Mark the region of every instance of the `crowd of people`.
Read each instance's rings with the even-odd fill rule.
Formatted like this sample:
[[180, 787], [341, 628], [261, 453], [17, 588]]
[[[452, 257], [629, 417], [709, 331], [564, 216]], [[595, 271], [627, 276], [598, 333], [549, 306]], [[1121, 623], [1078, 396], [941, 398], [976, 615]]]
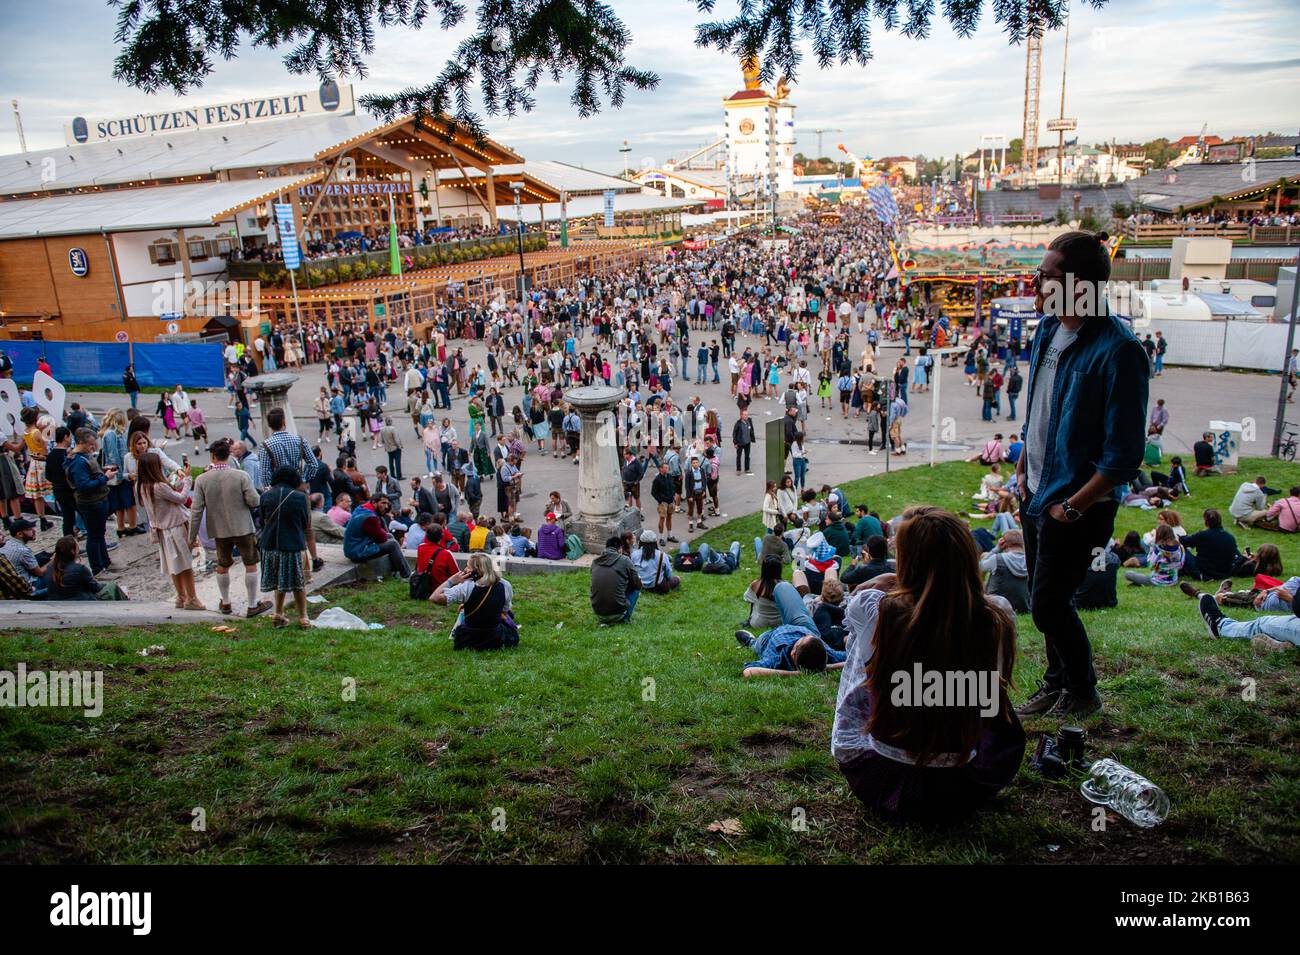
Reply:
[[[61, 423], [35, 409], [3, 450], [8, 537], [0, 554], [0, 580], [23, 575], [49, 599], [122, 597], [111, 579], [110, 513], [120, 538], [148, 530], [181, 609], [200, 609], [193, 567], [213, 551], [222, 613], [234, 613], [230, 568], [243, 564], [243, 612], [286, 626], [290, 599], [299, 625], [308, 626], [305, 597], [321, 540], [341, 544], [345, 558], [408, 580], [412, 597], [461, 608], [452, 632], [456, 649], [497, 650], [520, 641], [502, 558], [566, 559], [582, 551], [571, 506], [554, 490], [531, 523], [519, 504], [531, 456], [578, 461], [583, 452], [579, 417], [564, 396], [575, 385], [602, 383], [625, 390], [611, 421], [620, 469], [607, 475], [644, 519], [641, 532], [610, 536], [590, 567], [590, 611], [606, 627], [630, 622], [643, 592], [671, 599], [689, 573], [734, 574], [749, 547], [735, 540], [725, 552], [678, 537], [683, 513], [687, 538], [719, 514], [719, 483], [727, 473], [753, 474], [754, 401], [778, 402], [786, 473], [761, 496], [762, 534], [751, 542], [759, 573], [739, 591], [749, 613], [735, 640], [754, 657], [740, 671], [752, 678], [842, 669], [831, 748], [855, 795], [885, 812], [907, 817], [955, 817], [984, 803], [1014, 775], [1026, 742], [1020, 716], [1081, 720], [1102, 708], [1090, 639], [1078, 609], [1114, 604], [1117, 573], [1137, 587], [1253, 575], [1255, 588], [1193, 594], [1212, 635], [1300, 642], [1292, 600], [1300, 577], [1282, 581], [1277, 551], [1239, 554], [1216, 509], [1203, 511], [1204, 530], [1188, 535], [1172, 505], [1190, 495], [1179, 458], [1167, 474], [1152, 469], [1147, 456], [1169, 420], [1162, 402], [1146, 416], [1155, 358], [1121, 321], [1058, 294], [1031, 340], [999, 341], [996, 327], [964, 341], [965, 376], [984, 419], [1018, 422], [1008, 441], [999, 432], [974, 458], [988, 467], [966, 515], [918, 505], [888, 516], [828, 484], [808, 485], [809, 421], [822, 410], [868, 421], [867, 453], [907, 454], [903, 428], [910, 396], [930, 386], [935, 351], [960, 340], [943, 313], [913, 301], [891, 274], [886, 226], [851, 209], [838, 226], [811, 226], [778, 251], [744, 239], [533, 292], [525, 302], [447, 303], [429, 339], [364, 325], [286, 327], [226, 349], [228, 398], [239, 433], [211, 438], [202, 408], [179, 386], [159, 399], [156, 421], [138, 412], [131, 368], [123, 379], [131, 407], [109, 411], [98, 425], [74, 403]], [[291, 432], [279, 408], [265, 414], [267, 433], [254, 437], [248, 378], [265, 370], [314, 364], [321, 373], [313, 440]], [[929, 669], [995, 673], [992, 706], [909, 709], [890, 694], [890, 674], [922, 662]], [[1053, 241], [1037, 274], [1040, 306], [1062, 287], [1097, 286], [1110, 275], [1106, 235], [1069, 231]], [[1017, 711], [1007, 701], [1018, 640], [1015, 613], [1027, 613], [1047, 642], [1043, 682]], [[1300, 487], [1271, 505], [1262, 479], [1242, 486], [1228, 513], [1240, 524], [1295, 532]], [[25, 497], [57, 510], [65, 533], [49, 556], [22, 552], [35, 525], [13, 501]], [[1149, 541], [1112, 538], [1120, 505], [1159, 511]], [[167, 456], [167, 440], [192, 441], [211, 459], [201, 470]], [[1288, 611], [1245, 624], [1227, 619], [1224, 605]], [[386, 456], [369, 479], [357, 466], [366, 439]], [[729, 401], [716, 406], [689, 391], [707, 382], [727, 385]], [[447, 411], [463, 399], [469, 422], [463, 436]], [[901, 343], [904, 356], [889, 362], [877, 352], [884, 339]], [[470, 362], [462, 338], [483, 344], [485, 360]], [[495, 481], [495, 506], [484, 507], [484, 481]], [[1212, 473], [1197, 449], [1195, 474]]]

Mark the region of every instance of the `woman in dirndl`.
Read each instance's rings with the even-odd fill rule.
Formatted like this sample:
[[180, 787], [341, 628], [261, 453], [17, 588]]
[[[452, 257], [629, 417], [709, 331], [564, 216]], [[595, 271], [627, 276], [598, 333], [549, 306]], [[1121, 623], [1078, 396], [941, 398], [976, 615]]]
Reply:
[[151, 539], [158, 545], [161, 572], [171, 579], [176, 593], [175, 605], [178, 609], [205, 610], [205, 606], [197, 598], [189, 536], [190, 511], [188, 506], [190, 485], [190, 477], [184, 476], [178, 489], [169, 484], [160, 455], [147, 453], [137, 461], [136, 484], [139, 500], [149, 518]]
[[261, 591], [274, 593], [273, 625], [278, 628], [288, 626], [288, 620], [283, 614], [286, 594], [292, 593], [297, 613], [298, 627], [305, 629], [310, 627], [306, 604], [307, 560], [307, 535], [310, 522], [310, 510], [307, 497], [300, 488], [304, 481], [295, 467], [284, 465], [275, 469], [270, 488], [261, 495], [259, 509], [264, 521], [259, 541], [261, 556]]
[[54, 525], [45, 518], [45, 496], [53, 494], [53, 488], [46, 474], [46, 457], [53, 429], [53, 420], [47, 415], [42, 415], [38, 409], [29, 407], [22, 409], [20, 416], [26, 428], [22, 438], [27, 449], [28, 463], [24, 484], [24, 494], [33, 501], [41, 530], [49, 530]]

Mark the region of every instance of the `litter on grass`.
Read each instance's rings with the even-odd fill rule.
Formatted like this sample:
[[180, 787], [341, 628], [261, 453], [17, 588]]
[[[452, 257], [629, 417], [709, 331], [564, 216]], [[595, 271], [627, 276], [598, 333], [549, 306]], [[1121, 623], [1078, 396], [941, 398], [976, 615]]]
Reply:
[[321, 613], [318, 617], [311, 621], [313, 627], [332, 629], [369, 631], [385, 629], [382, 623], [368, 623], [359, 617], [339, 607], [331, 607]]

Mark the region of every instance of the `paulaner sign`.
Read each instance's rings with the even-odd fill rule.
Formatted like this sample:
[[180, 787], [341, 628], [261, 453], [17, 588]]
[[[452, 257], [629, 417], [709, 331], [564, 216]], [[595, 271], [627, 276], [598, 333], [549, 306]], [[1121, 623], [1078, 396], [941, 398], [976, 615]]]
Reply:
[[97, 119], [77, 117], [65, 127], [66, 140], [70, 145], [91, 142], [102, 142], [240, 124], [293, 116], [330, 113], [350, 116], [355, 110], [352, 88], [328, 80], [315, 91], [249, 99], [210, 105], [187, 107], [166, 111]]

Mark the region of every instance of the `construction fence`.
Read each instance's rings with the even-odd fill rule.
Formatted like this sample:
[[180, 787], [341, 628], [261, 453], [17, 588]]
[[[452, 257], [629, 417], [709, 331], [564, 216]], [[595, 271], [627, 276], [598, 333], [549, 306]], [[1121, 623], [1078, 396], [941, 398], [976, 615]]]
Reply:
[[30, 384], [40, 358], [44, 357], [58, 382], [74, 385], [121, 386], [123, 374], [128, 364], [133, 364], [137, 380], [141, 387], [160, 387], [170, 389], [179, 384], [185, 387], [224, 388], [225, 380], [222, 345], [206, 343], [143, 343], [36, 341], [11, 340], [0, 342], [0, 347], [13, 361], [15, 382]]

